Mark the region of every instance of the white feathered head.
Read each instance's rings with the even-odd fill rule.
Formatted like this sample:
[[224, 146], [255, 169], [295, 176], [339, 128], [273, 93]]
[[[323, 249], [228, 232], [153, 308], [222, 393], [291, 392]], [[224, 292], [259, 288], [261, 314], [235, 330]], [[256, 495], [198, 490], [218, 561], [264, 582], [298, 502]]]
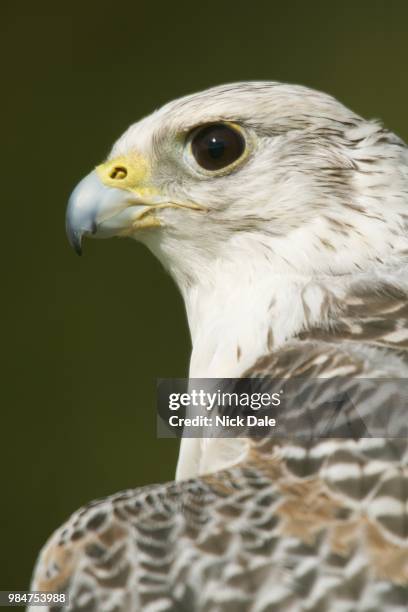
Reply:
[[327, 95], [302, 87], [269, 82], [245, 82], [217, 87], [174, 101], [133, 125], [116, 142], [108, 159], [81, 182], [71, 196], [67, 216], [68, 235], [75, 248], [80, 252], [82, 236], [90, 234], [97, 237], [130, 236], [144, 242], [156, 253], [183, 288], [208, 275], [214, 264], [235, 269], [245, 262], [265, 262], [276, 270], [299, 274], [342, 274], [376, 264], [391, 256], [397, 247], [405, 248], [405, 228], [408, 192], [408, 159], [406, 147], [399, 139], [376, 123], [364, 120]]

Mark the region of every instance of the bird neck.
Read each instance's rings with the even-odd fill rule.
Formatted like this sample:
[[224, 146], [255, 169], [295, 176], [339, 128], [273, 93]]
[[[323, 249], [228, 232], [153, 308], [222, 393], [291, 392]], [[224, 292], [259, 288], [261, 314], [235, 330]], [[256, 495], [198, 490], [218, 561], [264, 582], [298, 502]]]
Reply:
[[190, 366], [190, 377], [226, 378], [240, 376], [257, 361], [259, 357], [274, 350], [304, 328], [306, 319], [305, 311], [308, 310], [308, 320], [314, 317], [318, 319], [319, 305], [323, 299], [322, 291], [309, 277], [275, 273], [267, 266], [260, 266], [256, 270], [241, 266], [235, 270], [224, 271], [218, 267], [211, 276], [212, 283], [202, 282], [188, 288], [184, 294], [193, 347]]
[[[277, 272], [269, 266], [258, 265], [254, 270], [244, 264], [235, 269], [229, 266], [227, 271], [217, 264], [208, 276], [213, 282], [202, 282], [185, 289], [184, 296], [193, 345], [190, 367], [190, 378], [239, 378], [254, 365], [260, 357], [278, 348], [305, 327], [306, 322], [318, 320], [324, 298], [324, 291], [311, 277], [291, 275]], [[242, 439], [198, 439], [182, 438], [176, 476], [177, 480], [194, 477], [198, 474], [209, 473], [232, 466], [245, 457], [248, 450], [246, 441]]]
[[[224, 378], [240, 376], [262, 356], [276, 349], [302, 331], [317, 325], [328, 325], [339, 317], [338, 306], [344, 300], [351, 282], [359, 276], [376, 277], [400, 265], [402, 253], [408, 253], [408, 242], [401, 228], [393, 234], [384, 230], [384, 223], [369, 217], [365, 222], [367, 226], [360, 248], [355, 248], [353, 232], [331, 236], [332, 244], [317, 248], [309, 234], [322, 239], [327, 229], [323, 221], [316, 221], [285, 237], [264, 238], [263, 234], [237, 233], [231, 240], [195, 241], [169, 235], [147, 244], [172, 275], [184, 298], [193, 346], [190, 368], [190, 377]], [[326, 249], [334, 250], [330, 258]], [[349, 226], [354, 218], [350, 213]], [[392, 222], [397, 226], [397, 217]]]

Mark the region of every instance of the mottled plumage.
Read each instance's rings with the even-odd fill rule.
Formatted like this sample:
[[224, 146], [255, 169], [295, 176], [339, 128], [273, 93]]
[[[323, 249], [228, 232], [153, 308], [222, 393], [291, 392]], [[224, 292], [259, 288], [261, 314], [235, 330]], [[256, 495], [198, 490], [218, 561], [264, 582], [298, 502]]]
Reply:
[[[339, 391], [355, 390], [358, 379], [367, 382], [355, 398], [367, 425], [391, 405], [393, 391], [380, 388], [375, 379], [407, 379], [408, 333], [408, 150], [402, 141], [375, 122], [365, 121], [328, 96], [304, 88], [270, 83], [243, 83], [216, 88], [173, 102], [130, 128], [114, 147], [110, 159], [75, 192], [68, 212], [68, 232], [77, 249], [83, 234], [132, 236], [146, 243], [171, 273], [184, 296], [193, 344], [191, 377], [265, 377], [302, 379], [310, 412], [319, 415], [321, 397], [312, 391], [315, 378], [337, 381]], [[41, 590], [61, 590], [70, 594], [70, 609], [103, 612], [147, 611], [250, 612], [343, 612], [406, 611], [408, 607], [408, 441], [406, 416], [396, 437], [369, 437], [369, 430], [358, 436], [302, 439], [296, 429], [302, 405], [285, 415], [291, 438], [247, 440], [182, 440], [177, 481], [126, 491], [79, 509], [52, 537], [40, 555], [32, 587]], [[220, 121], [237, 123], [247, 137], [248, 155], [224, 173], [201, 172], [190, 159], [185, 137], [198, 126]], [[136, 182], [115, 183], [117, 170]], [[100, 190], [103, 204], [94, 202], [94, 189]]]

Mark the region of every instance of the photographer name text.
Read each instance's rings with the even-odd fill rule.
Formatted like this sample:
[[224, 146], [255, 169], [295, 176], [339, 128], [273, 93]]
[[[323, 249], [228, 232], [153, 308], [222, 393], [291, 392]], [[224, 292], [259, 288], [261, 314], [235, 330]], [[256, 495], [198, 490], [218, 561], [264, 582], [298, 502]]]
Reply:
[[195, 428], [210, 427], [224, 427], [228, 428], [235, 427], [276, 427], [276, 419], [269, 417], [261, 417], [253, 415], [241, 416], [219, 416], [211, 417], [203, 415], [199, 415], [192, 417], [181, 417], [177, 415], [171, 415], [168, 421], [170, 426], [175, 427], [191, 427]]

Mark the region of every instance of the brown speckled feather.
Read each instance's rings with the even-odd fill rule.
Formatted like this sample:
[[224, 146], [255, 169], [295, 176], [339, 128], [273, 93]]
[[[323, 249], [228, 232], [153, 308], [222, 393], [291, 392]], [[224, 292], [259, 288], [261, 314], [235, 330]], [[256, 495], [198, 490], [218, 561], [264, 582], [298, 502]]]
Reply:
[[[379, 610], [405, 611], [408, 599], [408, 442], [406, 437], [402, 439], [363, 438], [359, 439], [322, 439], [303, 443], [295, 438], [286, 441], [269, 439], [253, 441], [246, 460], [234, 468], [186, 482], [158, 485], [124, 492], [91, 504], [78, 512], [49, 541], [41, 555], [32, 588], [44, 590], [63, 590], [71, 595], [71, 610], [108, 611], [164, 611], [259, 612], [289, 610], [319, 611], [350, 610], [372, 611]], [[352, 339], [346, 319], [340, 322], [333, 339], [295, 340], [283, 348], [262, 358], [247, 375], [260, 376], [273, 372], [277, 377], [301, 377], [312, 380], [345, 367], [352, 376], [364, 376], [371, 363], [360, 347], [360, 329]], [[402, 295], [373, 299], [373, 308], [359, 311], [355, 299], [345, 311], [357, 313], [363, 330], [367, 319], [384, 317], [383, 330], [395, 329], [406, 306]], [[377, 345], [380, 336], [374, 335], [364, 343]], [[377, 388], [374, 384], [369, 402], [375, 402]], [[345, 329], [342, 345], [337, 344], [341, 329]], [[348, 388], [350, 378], [344, 378], [344, 386]]]

